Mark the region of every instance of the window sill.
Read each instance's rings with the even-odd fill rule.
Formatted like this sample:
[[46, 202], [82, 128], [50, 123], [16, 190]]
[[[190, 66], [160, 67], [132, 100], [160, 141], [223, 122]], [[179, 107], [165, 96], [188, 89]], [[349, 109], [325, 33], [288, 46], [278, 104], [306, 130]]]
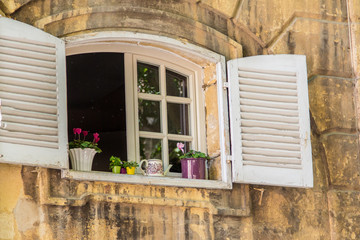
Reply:
[[210, 180], [188, 179], [168, 176], [160, 177], [154, 177], [144, 176], [140, 174], [131, 175], [123, 174], [116, 174], [108, 172], [102, 172], [94, 171], [88, 172], [68, 170], [62, 170], [62, 178], [77, 180], [112, 182], [133, 184], [150, 185], [168, 186], [177, 187], [190, 187], [197, 188], [220, 189], [231, 189], [231, 184], [218, 180]]

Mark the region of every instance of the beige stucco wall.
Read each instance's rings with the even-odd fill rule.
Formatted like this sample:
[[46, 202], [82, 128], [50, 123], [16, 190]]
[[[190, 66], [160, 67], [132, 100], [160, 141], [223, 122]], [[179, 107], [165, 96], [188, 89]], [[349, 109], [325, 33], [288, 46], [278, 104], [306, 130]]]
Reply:
[[[270, 0], [206, 0], [200, 1], [176, 0], [125, 0], [121, 1], [101, 0], [4, 0], [0, 5], [1, 11], [10, 17], [33, 25], [59, 37], [63, 37], [95, 31], [132, 31], [161, 35], [192, 43], [223, 55], [228, 59], [263, 54], [303, 54], [307, 56], [314, 173], [314, 189], [234, 185], [234, 190], [213, 190], [147, 186], [94, 182], [81, 182], [60, 179], [60, 171], [0, 164], [0, 239], [138, 239], [360, 239], [360, 190], [359, 186], [360, 178], [358, 115], [358, 91], [360, 31], [359, 27], [360, 3], [354, 0]], [[209, 73], [205, 87], [207, 94], [207, 124], [216, 120], [216, 106], [210, 97], [216, 92], [216, 82]], [[218, 149], [218, 138], [208, 138], [208, 150], [215, 154]], [[218, 159], [213, 162], [212, 175], [218, 179]], [[216, 132], [216, 128], [207, 130], [209, 136]], [[262, 199], [260, 193], [261, 187], [265, 189]]]

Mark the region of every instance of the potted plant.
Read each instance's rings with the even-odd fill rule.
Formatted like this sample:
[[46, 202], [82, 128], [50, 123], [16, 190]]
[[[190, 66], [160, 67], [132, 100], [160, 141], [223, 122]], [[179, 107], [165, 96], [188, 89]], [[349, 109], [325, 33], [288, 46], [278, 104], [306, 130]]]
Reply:
[[184, 151], [184, 144], [182, 143], [177, 143], [177, 151], [182, 153], [179, 158], [180, 158], [181, 164], [182, 174], [182, 178], [197, 179], [205, 179], [205, 165], [206, 160], [207, 160], [211, 158], [206, 154], [198, 151], [192, 150], [191, 150], [186, 153]]
[[110, 162], [110, 169], [111, 169], [113, 173], [120, 173], [123, 168], [123, 163], [120, 158], [115, 156], [111, 156], [109, 160]]
[[132, 175], [136, 174], [135, 173], [136, 166], [137, 167], [140, 165], [136, 162], [134, 161], [131, 161], [127, 162], [123, 162], [124, 169], [125, 167], [126, 169], [127, 174]]
[[92, 142], [85, 140], [89, 132], [88, 131], [84, 131], [80, 128], [73, 128], [74, 136], [74, 140], [69, 143], [69, 153], [72, 166], [73, 170], [84, 171], [91, 171], [93, 160], [96, 153], [102, 153], [101, 149], [97, 146], [100, 139], [98, 133], [94, 133], [93, 136], [94, 137]]

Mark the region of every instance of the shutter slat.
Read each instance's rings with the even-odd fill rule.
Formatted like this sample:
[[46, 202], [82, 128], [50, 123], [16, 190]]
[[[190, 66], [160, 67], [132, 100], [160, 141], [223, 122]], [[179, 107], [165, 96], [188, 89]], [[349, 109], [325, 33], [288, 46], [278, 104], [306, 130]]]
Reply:
[[295, 74], [294, 71], [280, 70], [276, 69], [264, 68], [257, 68], [249, 67], [244, 65], [240, 65], [236, 68], [240, 71], [245, 72], [260, 73], [276, 75], [292, 76], [296, 76], [296, 72]]
[[3, 84], [1, 83], [2, 81], [0, 80], [0, 87], [1, 91], [5, 92], [9, 92], [18, 94], [22, 94], [32, 96], [41, 97], [45, 98], [56, 99], [57, 96], [55, 91], [54, 90], [56, 89], [56, 85], [55, 84], [55, 89], [52, 89], [52, 91], [47, 91], [41, 90], [37, 88], [24, 87], [20, 86], [20, 87], [16, 85], [18, 83], [14, 82], [11, 82], [11, 84]]
[[275, 129], [282, 130], [293, 130], [297, 131], [299, 130], [299, 126], [298, 125], [283, 123], [275, 122], [271, 122], [271, 119], [268, 120], [270, 121], [266, 121], [248, 120], [242, 120], [242, 126], [247, 127], [259, 127]]
[[20, 110], [3, 106], [2, 109], [3, 114], [9, 116], [20, 116], [32, 118], [36, 119], [40, 119], [56, 121], [57, 120], [57, 116], [54, 114], [39, 113], [37, 112]]
[[[58, 148], [58, 143], [53, 143], [46, 141], [35, 141], [32, 139], [26, 139], [6, 137], [1, 136], [1, 131], [0, 133], [0, 142], [8, 143], [9, 144], [24, 145], [38, 147], [42, 147], [56, 149]], [[31, 164], [30, 162], [29, 164]]]
[[273, 108], [286, 109], [297, 110], [298, 108], [297, 104], [295, 103], [288, 103], [286, 104], [277, 102], [267, 101], [252, 99], [240, 99], [240, 104], [243, 106], [256, 106]]
[[39, 126], [32, 126], [34, 125], [23, 123], [25, 124], [17, 123], [11, 123], [7, 124], [6, 129], [8, 131], [27, 133], [33, 134], [46, 135], [53, 136], [57, 136], [57, 129], [47, 127]]
[[244, 160], [244, 164], [247, 165], [257, 166], [268, 167], [279, 168], [296, 169], [301, 169], [302, 167], [298, 165], [288, 164], [280, 164], [261, 162], [245, 161]]
[[239, 88], [241, 92], [263, 93], [264, 93], [276, 95], [295, 96], [297, 96], [297, 94], [296, 90], [288, 89], [274, 88], [270, 87], [256, 86], [250, 85], [240, 84], [240, 88]]
[[56, 129], [57, 127], [57, 123], [56, 121], [52, 121], [33, 118], [26, 117], [20, 116], [14, 116], [6, 115], [3, 117], [3, 121], [10, 123], [10, 122], [24, 124], [36, 126], [41, 126], [48, 127]]
[[31, 103], [43, 104], [45, 105], [56, 106], [57, 104], [57, 103], [56, 99], [52, 98], [37, 97], [32, 94], [30, 95], [21, 94], [5, 92], [0, 92], [0, 99], [1, 97], [4, 101], [6, 100], [10, 100], [21, 101]]
[[274, 88], [287, 89], [291, 89], [296, 90], [297, 88], [297, 87], [296, 83], [289, 83], [281, 82], [266, 80], [261, 80], [246, 78], [239, 77], [239, 81], [240, 85], [244, 84], [258, 86], [270, 87]]
[[250, 78], [262, 80], [272, 80], [280, 82], [296, 83], [296, 76], [289, 76], [275, 75], [267, 74], [252, 72], [247, 72], [239, 71], [238, 76], [239, 77], [246, 78]]
[[243, 154], [243, 157], [244, 161], [262, 162], [271, 163], [279, 163], [288, 164], [301, 165], [301, 159], [299, 158], [295, 158], [277, 157], [272, 157], [260, 155], [250, 154]]
[[[278, 115], [269, 114], [263, 113], [252, 113], [242, 112], [241, 115], [242, 119], [250, 119], [255, 120], [266, 121], [270, 119], [272, 121], [274, 121], [286, 123], [293, 123], [295, 124], [299, 122], [299, 121], [298, 117], [289, 117]], [[274, 113], [276, 113], [275, 111]]]
[[242, 134], [242, 138], [243, 140], [256, 141], [268, 141], [272, 142], [289, 143], [293, 143], [300, 144], [300, 138], [290, 137], [285, 136], [282, 134], [279, 136], [274, 135], [258, 134], [248, 134], [244, 133]]
[[311, 148], [309, 139], [310, 131], [307, 90], [306, 63], [304, 56], [290, 55], [266, 55], [232, 60], [228, 62], [230, 111], [233, 181], [241, 183], [264, 184], [268, 185], [285, 186], [311, 187], [313, 183], [312, 177]]
[[[32, 39], [21, 38], [12, 36], [8, 36], [3, 34], [0, 34], [0, 39], [7, 40], [11, 42], [15, 41], [19, 43], [22, 43], [36, 45], [45, 47], [56, 48], [56, 44], [49, 42], [43, 41], [39, 41]], [[55, 52], [54, 53], [55, 55]]]
[[52, 55], [55, 55], [56, 51], [57, 50], [53, 47], [49, 47], [43, 46], [30, 42], [26, 43], [24, 42], [20, 42], [15, 39], [10, 39], [6, 40], [6, 39], [0, 37], [0, 46], [6, 47], [31, 51], [41, 53]]
[[294, 110], [290, 110], [275, 108], [270, 108], [253, 106], [242, 105], [241, 104], [240, 109], [242, 112], [254, 113], [271, 114], [272, 114], [276, 113], [277, 115], [288, 116], [298, 116], [298, 111]]
[[252, 141], [244, 140], [243, 138], [242, 143], [243, 147], [256, 147], [260, 146], [264, 148], [276, 149], [292, 151], [300, 151], [300, 145], [298, 144], [285, 143], [281, 143], [269, 141]]
[[244, 92], [240, 91], [240, 96], [241, 98], [259, 100], [272, 101], [279, 102], [283, 103], [285, 105], [288, 103], [297, 103], [297, 97], [293, 96], [284, 96], [273, 94], [262, 94], [258, 93]]
[[40, 67], [44, 68], [55, 69], [56, 71], [56, 64], [55, 62], [43, 61], [35, 59], [20, 57], [6, 54], [2, 54], [0, 51], [0, 60], [1, 62], [18, 63], [26, 63], [27, 65]]
[[15, 70], [19, 71], [32, 73], [49, 76], [56, 76], [56, 71], [57, 70], [40, 67], [28, 65], [26, 63], [22, 64], [8, 62], [2, 61], [0, 65], [0, 68], [4, 69]]
[[2, 102], [3, 106], [9, 107], [20, 110], [32, 111], [33, 112], [42, 113], [57, 114], [57, 107], [55, 106], [48, 106], [40, 104], [34, 103], [26, 103], [19, 101], [9, 100], [3, 99]]
[[15, 77], [13, 78], [27, 79], [41, 82], [56, 83], [56, 77], [54, 76], [43, 75], [34, 73], [26, 72], [22, 72], [21, 69], [4, 69], [0, 68], [0, 76]]
[[267, 148], [257, 147], [259, 148], [247, 147], [243, 147], [242, 149], [244, 154], [261, 154], [265, 156], [280, 157], [300, 158], [301, 156], [302, 155], [298, 152], [296, 151], [276, 150]]
[[24, 57], [24, 58], [40, 60], [49, 62], [49, 64], [51, 64], [55, 63], [56, 59], [56, 56], [47, 54], [41, 53], [25, 50], [10, 48], [4, 47], [0, 45], [0, 53], [13, 56]]
[[277, 129], [260, 127], [256, 127], [252, 126], [253, 127], [248, 127], [242, 126], [241, 128], [241, 132], [244, 133], [248, 133], [256, 135], [259, 134], [263, 134], [279, 136], [286, 136], [298, 138], [301, 136], [297, 130], [291, 130]]
[[9, 77], [0, 76], [0, 84], [3, 84], [2, 87], [7, 86], [15, 86], [29, 88], [31, 89], [46, 90], [50, 92], [56, 93], [57, 88], [56, 84], [52, 83], [40, 82], [35, 81], [26, 79], [22, 79]]
[[9, 140], [9, 138], [14, 139], [14, 138], [23, 139], [33, 140], [45, 142], [51, 142], [56, 144], [58, 141], [58, 140], [57, 136], [40, 135], [34, 134], [14, 132], [4, 131], [5, 130], [0, 130], [0, 136], [3, 137], [7, 137]]

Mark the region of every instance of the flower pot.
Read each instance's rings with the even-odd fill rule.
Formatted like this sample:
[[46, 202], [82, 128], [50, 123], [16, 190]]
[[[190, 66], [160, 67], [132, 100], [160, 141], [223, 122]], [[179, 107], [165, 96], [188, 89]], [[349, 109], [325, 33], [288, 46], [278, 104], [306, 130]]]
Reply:
[[96, 152], [94, 149], [88, 148], [83, 149], [79, 148], [74, 148], [69, 150], [69, 153], [72, 166], [73, 169], [79, 171], [91, 171], [93, 161], [94, 155], [95, 157]]
[[185, 158], [181, 160], [182, 178], [195, 179], [205, 179], [205, 165], [206, 159], [202, 158]]
[[122, 167], [120, 171], [120, 174], [126, 174], [127, 172], [126, 168], [124, 168]]
[[135, 171], [136, 167], [126, 167], [127, 174], [132, 175], [136, 174], [135, 173]]
[[112, 168], [112, 172], [115, 173], [119, 174], [121, 170], [121, 166], [115, 166]]

